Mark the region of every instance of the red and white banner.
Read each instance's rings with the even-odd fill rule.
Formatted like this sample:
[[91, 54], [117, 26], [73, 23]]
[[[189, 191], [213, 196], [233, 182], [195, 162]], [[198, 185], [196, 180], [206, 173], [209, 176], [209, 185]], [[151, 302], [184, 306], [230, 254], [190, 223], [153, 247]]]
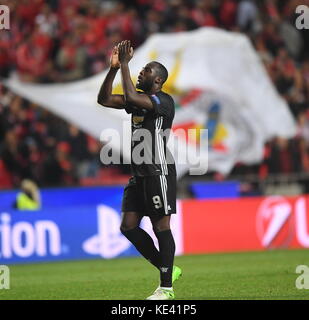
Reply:
[[278, 196], [250, 198], [227, 200], [186, 200], [182, 201], [183, 250], [183, 254], [218, 252], [261, 250], [279, 248], [309, 248], [309, 216], [307, 208], [309, 204], [309, 196], [288, 197]]

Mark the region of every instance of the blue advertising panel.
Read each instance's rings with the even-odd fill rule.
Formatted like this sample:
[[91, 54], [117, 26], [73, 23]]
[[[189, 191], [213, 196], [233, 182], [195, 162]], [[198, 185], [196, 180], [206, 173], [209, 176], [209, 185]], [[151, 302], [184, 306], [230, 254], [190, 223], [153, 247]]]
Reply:
[[100, 258], [108, 259], [116, 257], [138, 255], [137, 251], [121, 233], [119, 229], [121, 216], [120, 217], [121, 201], [123, 188], [113, 189], [106, 188], [106, 193], [100, 191], [101, 197], [104, 197], [104, 201], [86, 205], [55, 206], [38, 211], [26, 211], [8, 210], [0, 208], [0, 264], [9, 264], [45, 261], [70, 260], [77, 259]]
[[220, 182], [200, 182], [192, 183], [191, 186], [191, 190], [195, 197], [195, 198], [200, 199], [208, 199], [231, 198], [236, 198], [240, 196], [240, 183], [236, 181], [224, 181]]
[[[124, 187], [122, 186], [93, 186], [95, 187], [54, 188], [42, 189], [40, 190], [43, 208], [57, 207], [72, 206], [89, 205], [98, 204], [103, 202], [112, 200], [121, 201]], [[14, 202], [19, 191], [17, 190], [12, 190], [8, 191], [0, 191], [0, 210], [7, 209], [11, 209]]]

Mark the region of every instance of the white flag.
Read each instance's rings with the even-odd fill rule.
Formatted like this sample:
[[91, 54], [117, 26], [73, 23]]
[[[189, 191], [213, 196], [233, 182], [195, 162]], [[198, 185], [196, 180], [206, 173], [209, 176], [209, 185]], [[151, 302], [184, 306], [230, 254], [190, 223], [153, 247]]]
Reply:
[[[295, 136], [296, 125], [286, 103], [276, 91], [249, 39], [243, 34], [225, 31], [215, 28], [202, 28], [195, 31], [153, 35], [141, 46], [136, 51], [130, 63], [130, 68], [133, 81], [135, 81], [142, 67], [153, 59], [164, 64], [169, 71], [169, 78], [162, 90], [171, 94], [177, 103], [177, 108], [174, 123], [174, 128], [207, 128], [209, 140], [208, 159], [208, 169], [214, 170], [227, 174], [237, 161], [246, 164], [257, 163], [262, 160], [264, 142], [278, 135], [287, 138]], [[16, 77], [12, 77], [7, 83], [10, 88], [24, 97], [41, 105], [78, 126], [92, 136], [99, 139], [102, 129], [113, 128], [122, 133], [123, 122], [130, 118], [125, 112], [101, 107], [96, 102], [98, 93], [106, 72], [90, 78], [70, 83], [46, 85], [21, 83]], [[189, 164], [176, 165], [179, 177], [189, 170]], [[121, 80], [119, 72], [115, 80], [115, 92], [121, 92]], [[130, 157], [129, 149], [123, 151], [121, 145], [117, 144], [115, 148], [123, 152], [125, 159]], [[187, 140], [182, 143], [181, 148], [191, 144]]]

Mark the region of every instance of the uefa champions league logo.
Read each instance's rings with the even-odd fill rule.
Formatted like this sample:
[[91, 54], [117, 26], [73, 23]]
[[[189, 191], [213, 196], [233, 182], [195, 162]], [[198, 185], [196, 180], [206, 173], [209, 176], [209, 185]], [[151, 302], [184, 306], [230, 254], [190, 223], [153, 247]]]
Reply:
[[8, 6], [4, 5], [0, 5], [0, 30], [7, 29], [5, 30], [9, 30], [10, 28], [10, 11]]

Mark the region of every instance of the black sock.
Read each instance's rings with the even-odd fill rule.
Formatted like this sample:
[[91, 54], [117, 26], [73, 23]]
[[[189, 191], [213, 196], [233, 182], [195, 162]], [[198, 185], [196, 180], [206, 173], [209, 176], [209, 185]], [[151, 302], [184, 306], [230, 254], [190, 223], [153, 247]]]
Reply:
[[161, 282], [160, 286], [163, 287], [172, 287], [172, 275], [174, 259], [175, 251], [175, 244], [173, 236], [171, 230], [164, 230], [166, 231], [156, 232], [156, 235], [158, 239], [160, 251], [160, 254], [162, 263], [160, 269], [160, 278]]
[[122, 234], [131, 242], [142, 255], [156, 267], [160, 270], [161, 260], [160, 254], [156, 247], [155, 246], [153, 240], [150, 236], [149, 234], [139, 227], [135, 228], [127, 231], [121, 230]]

